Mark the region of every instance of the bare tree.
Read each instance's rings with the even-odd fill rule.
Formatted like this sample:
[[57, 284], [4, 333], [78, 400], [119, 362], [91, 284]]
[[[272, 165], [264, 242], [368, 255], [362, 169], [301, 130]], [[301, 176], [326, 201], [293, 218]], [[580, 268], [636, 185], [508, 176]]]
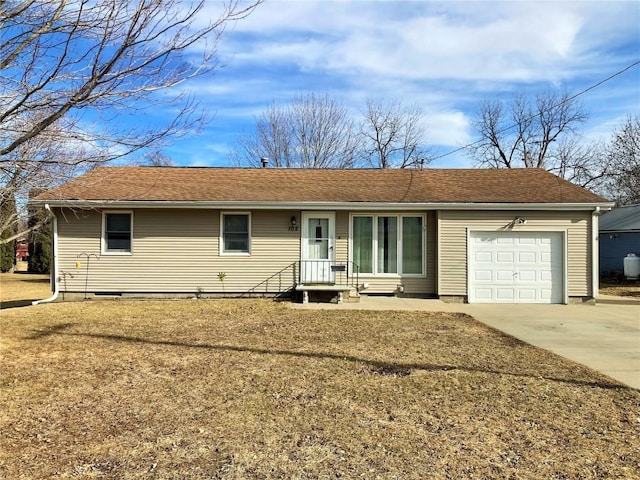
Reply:
[[291, 111], [287, 108], [279, 107], [273, 102], [267, 110], [255, 118], [256, 125], [254, 131], [239, 138], [234, 149], [230, 154], [231, 162], [238, 166], [261, 166], [260, 159], [266, 157], [274, 167], [299, 167], [299, 160], [296, 155], [294, 143], [295, 139], [293, 128]]
[[613, 132], [611, 140], [606, 148], [606, 156], [612, 167], [606, 187], [605, 194], [612, 199], [622, 204], [640, 204], [640, 116], [633, 117], [629, 116], [623, 125]]
[[543, 168], [585, 187], [592, 187], [608, 173], [608, 166], [599, 161], [597, 145], [586, 145], [579, 135], [578, 127], [589, 117], [580, 104], [566, 93], [559, 93], [548, 91], [532, 97], [517, 94], [507, 103], [497, 99], [485, 101], [480, 107], [475, 126], [479, 139], [471, 148], [471, 153], [479, 166], [493, 168]]
[[145, 166], [162, 167], [170, 167], [175, 165], [175, 164], [172, 158], [161, 151], [157, 149], [152, 149], [144, 154], [143, 158], [139, 164]]
[[[246, 4], [233, 0], [222, 5], [220, 15], [204, 25], [200, 24], [206, 1], [158, 0], [23, 0], [6, 0], [0, 3], [0, 72], [0, 177], [3, 198], [23, 196], [30, 187], [49, 187], [84, 166], [120, 158], [192, 129], [204, 120], [194, 100], [176, 87], [188, 79], [207, 74], [218, 67], [215, 55], [218, 41], [226, 25], [247, 16], [263, 0], [251, 0]], [[141, 115], [159, 106], [172, 106], [177, 113], [160, 127], [143, 124]], [[136, 127], [133, 122], [123, 121], [128, 116], [137, 116]], [[64, 155], [52, 154], [62, 146], [66, 146]]]
[[317, 96], [312, 93], [305, 96], [299, 96], [294, 99], [292, 120], [295, 143], [300, 147], [300, 157], [305, 168], [348, 168], [354, 165], [358, 148], [358, 140], [354, 121], [345, 106], [327, 95]]
[[11, 231], [12, 235], [5, 235], [5, 242], [13, 241], [24, 236], [28, 231], [36, 230], [46, 222], [46, 218], [41, 216], [42, 222], [25, 225], [26, 204], [33, 191], [41, 191], [48, 187], [58, 184], [98, 163], [104, 158], [108, 158], [105, 152], [97, 148], [91, 148], [69, 135], [56, 123], [39, 134], [19, 145], [16, 149], [0, 158], [0, 206], [7, 202], [17, 204], [12, 215], [5, 215], [0, 223], [0, 232]]
[[422, 124], [422, 115], [418, 106], [406, 108], [398, 101], [389, 101], [368, 99], [366, 108], [363, 112], [364, 119], [362, 124], [361, 133], [363, 140], [363, 156], [370, 165], [377, 168], [410, 167], [417, 167], [422, 168], [430, 163], [429, 152], [426, 146], [425, 133], [426, 129]]
[[292, 104], [282, 108], [273, 103], [267, 111], [257, 117], [255, 130], [239, 139], [235, 148], [230, 155], [231, 161], [238, 166], [248, 165], [259, 166], [261, 157], [268, 157], [273, 166], [280, 167], [311, 168], [349, 168], [355, 165], [359, 148], [359, 140], [355, 123], [345, 106], [328, 95], [319, 96], [313, 93], [295, 96]]
[[604, 147], [601, 143], [585, 141], [580, 135], [573, 135], [559, 141], [555, 148], [549, 154], [550, 164], [558, 166], [551, 170], [559, 176], [567, 180], [597, 193], [601, 193], [613, 167], [604, 154]]

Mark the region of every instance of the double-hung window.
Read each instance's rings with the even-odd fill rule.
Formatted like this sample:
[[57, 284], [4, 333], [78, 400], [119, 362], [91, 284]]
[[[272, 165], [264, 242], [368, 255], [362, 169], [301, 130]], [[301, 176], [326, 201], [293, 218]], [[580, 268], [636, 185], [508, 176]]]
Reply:
[[358, 265], [360, 274], [382, 275], [386, 274], [419, 275], [424, 275], [424, 215], [357, 215], [352, 217], [352, 232], [353, 262]]
[[102, 254], [130, 254], [132, 251], [132, 234], [133, 214], [130, 212], [103, 212], [103, 219]]
[[250, 214], [246, 213], [221, 213], [221, 254], [250, 254]]

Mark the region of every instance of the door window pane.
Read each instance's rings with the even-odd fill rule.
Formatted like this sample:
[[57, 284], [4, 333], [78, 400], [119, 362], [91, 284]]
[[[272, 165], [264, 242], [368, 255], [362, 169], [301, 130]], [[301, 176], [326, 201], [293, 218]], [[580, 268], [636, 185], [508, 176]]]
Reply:
[[397, 217], [392, 217], [378, 216], [377, 249], [377, 273], [397, 273], [398, 262], [397, 255]]
[[423, 274], [422, 269], [423, 261], [422, 257], [423, 253], [423, 242], [422, 237], [423, 227], [422, 225], [423, 217], [403, 217], [402, 222], [402, 272], [405, 274]]
[[308, 259], [329, 260], [329, 219], [325, 218], [308, 218], [308, 230], [309, 234], [308, 243]]

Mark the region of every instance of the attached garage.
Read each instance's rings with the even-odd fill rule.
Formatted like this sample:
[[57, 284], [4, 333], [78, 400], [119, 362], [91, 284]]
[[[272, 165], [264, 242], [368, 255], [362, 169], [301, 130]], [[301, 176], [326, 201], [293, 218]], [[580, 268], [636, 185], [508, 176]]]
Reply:
[[469, 233], [469, 269], [468, 302], [473, 303], [565, 303], [565, 253], [563, 232], [536, 232], [530, 231], [510, 232], [484, 232], [474, 231]]

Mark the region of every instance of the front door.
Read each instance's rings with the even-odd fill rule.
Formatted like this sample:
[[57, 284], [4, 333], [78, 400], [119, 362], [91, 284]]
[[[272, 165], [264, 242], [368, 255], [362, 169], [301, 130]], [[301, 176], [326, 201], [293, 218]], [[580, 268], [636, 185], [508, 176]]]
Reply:
[[302, 252], [301, 273], [302, 283], [308, 284], [317, 283], [322, 283], [329, 284], [334, 283], [334, 273], [331, 267], [333, 265], [335, 258], [334, 246], [335, 242], [335, 214], [331, 212], [304, 212], [302, 215], [303, 224], [302, 233]]

